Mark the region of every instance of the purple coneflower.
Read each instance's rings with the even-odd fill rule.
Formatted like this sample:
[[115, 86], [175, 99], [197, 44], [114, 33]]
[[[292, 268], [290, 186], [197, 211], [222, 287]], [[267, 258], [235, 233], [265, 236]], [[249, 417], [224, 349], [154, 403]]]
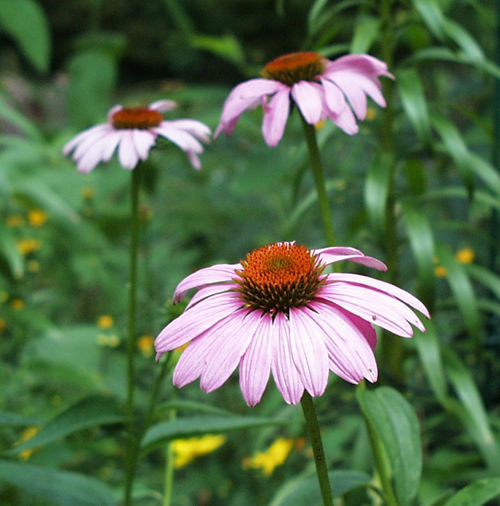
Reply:
[[344, 259], [381, 270], [387, 270], [383, 263], [353, 248], [339, 247], [311, 250], [292, 241], [264, 246], [250, 253], [238, 264], [222, 264], [198, 270], [181, 281], [175, 290], [174, 302], [178, 302], [189, 289], [198, 288], [183, 314], [166, 326], [155, 340], [157, 359], [164, 353], [190, 342], [181, 356], [174, 372], [174, 385], [182, 387], [201, 376], [201, 388], [208, 393], [220, 387], [238, 366], [241, 390], [246, 403], [252, 407], [260, 401], [271, 374], [286, 403], [297, 404], [306, 390], [313, 396], [322, 395], [326, 387], [330, 370], [348, 382], [357, 383], [365, 378], [372, 382], [377, 381], [377, 366], [373, 351], [378, 340], [372, 323], [403, 337], [412, 337], [412, 325], [424, 332], [424, 326], [408, 305], [429, 317], [428, 311], [420, 301], [407, 292], [389, 283], [352, 273], [323, 273], [327, 265]]
[[118, 159], [124, 169], [134, 169], [140, 160], [147, 159], [150, 149], [155, 143], [158, 136], [164, 137], [180, 147], [187, 155], [192, 165], [197, 169], [201, 169], [201, 163], [197, 155], [203, 151], [203, 145], [198, 141], [209, 142], [210, 129], [203, 123], [191, 119], [165, 120], [162, 113], [171, 110], [176, 107], [175, 102], [168, 100], [161, 100], [152, 103], [146, 107], [125, 108], [120, 105], [116, 105], [109, 111], [107, 123], [97, 125], [82, 132], [75, 137], [64, 146], [63, 153], [68, 156], [72, 151], [72, 157], [77, 163], [77, 167], [80, 172], [87, 173], [93, 169], [101, 162], [106, 162], [110, 160], [114, 152], [118, 147]]
[[307, 123], [314, 124], [321, 120], [329, 118], [343, 130], [350, 135], [357, 133], [358, 129], [355, 116], [361, 121], [366, 117], [367, 103], [366, 95], [370, 96], [378, 105], [385, 107], [385, 101], [381, 91], [379, 76], [393, 77], [389, 72], [385, 63], [371, 56], [363, 54], [344, 56], [333, 61], [327, 59], [315, 52], [297, 52], [284, 55], [273, 60], [264, 67], [261, 78], [249, 80], [237, 85], [226, 99], [220, 121], [215, 133], [216, 138], [223, 130], [228, 136], [232, 133], [241, 114], [247, 109], [254, 108], [260, 103], [263, 107], [264, 114], [262, 128], [264, 139], [269, 146], [276, 146], [282, 138], [290, 108], [290, 95]]

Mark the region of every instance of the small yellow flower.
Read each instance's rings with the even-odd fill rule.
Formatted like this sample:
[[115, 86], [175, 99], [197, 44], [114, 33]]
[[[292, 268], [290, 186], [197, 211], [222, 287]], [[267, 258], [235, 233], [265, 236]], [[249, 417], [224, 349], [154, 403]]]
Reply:
[[180, 439], [172, 441], [172, 448], [175, 455], [174, 466], [177, 468], [182, 468], [198, 457], [208, 454], [214, 451], [226, 442], [226, 437], [223, 435], [212, 435], [208, 434], [199, 438], [195, 437], [186, 439]]
[[0, 290], [0, 303], [3, 303], [7, 301], [9, 297], [8, 293], [7, 292], [2, 290], [1, 292]]
[[[37, 432], [39, 431], [39, 427], [29, 427], [23, 431], [20, 437], [20, 440], [15, 444], [19, 444], [27, 441], [33, 437], [34, 437]], [[23, 460], [27, 460], [31, 456], [34, 451], [34, 449], [27, 449], [19, 454], [19, 458]]]
[[39, 227], [43, 225], [47, 221], [48, 217], [47, 213], [44, 211], [40, 209], [31, 209], [28, 214], [28, 218], [29, 224], [33, 227]]
[[24, 308], [25, 307], [25, 303], [23, 300], [16, 298], [11, 301], [11, 307], [15, 310], [20, 310]]
[[268, 476], [271, 475], [276, 467], [283, 464], [291, 451], [294, 443], [292, 439], [278, 438], [268, 449], [263, 452], [257, 452], [250, 458], [245, 459], [243, 462], [243, 467], [246, 468], [262, 469], [263, 473]]
[[148, 357], [152, 356], [154, 348], [153, 346], [154, 342], [154, 340], [153, 336], [149, 335], [144, 335], [140, 337], [139, 338], [137, 342], [137, 346], [139, 350], [144, 356]]
[[445, 267], [441, 265], [437, 265], [434, 269], [434, 272], [437, 278], [438, 277], [443, 278], [447, 276], [447, 271]]
[[7, 325], [5, 320], [6, 319], [0, 318], [0, 332], [2, 332], [6, 329]]
[[94, 191], [92, 187], [87, 186], [82, 189], [81, 194], [84, 199], [91, 199], [94, 195]]
[[33, 238], [25, 238], [27, 239], [22, 239], [16, 242], [17, 249], [24, 256], [28, 255], [33, 252], [38, 250], [41, 246], [41, 242], [37, 239]]
[[375, 108], [368, 106], [367, 108], [365, 120], [370, 121], [374, 120], [377, 114]]
[[468, 264], [472, 263], [475, 257], [474, 249], [467, 247], [459, 250], [456, 254], [456, 260], [460, 263], [464, 264]]
[[326, 123], [326, 120], [321, 120], [314, 124], [314, 127], [317, 132], [318, 131], [322, 129]]
[[8, 227], [15, 227], [22, 226], [25, 224], [25, 220], [23, 216], [21, 215], [11, 215], [6, 218], [6, 223]]
[[97, 322], [98, 327], [102, 329], [108, 329], [112, 327], [114, 323], [113, 317], [110, 315], [102, 315], [98, 317]]
[[27, 270], [32, 273], [35, 273], [39, 271], [40, 267], [40, 265], [38, 261], [36, 260], [29, 260], [26, 264]]

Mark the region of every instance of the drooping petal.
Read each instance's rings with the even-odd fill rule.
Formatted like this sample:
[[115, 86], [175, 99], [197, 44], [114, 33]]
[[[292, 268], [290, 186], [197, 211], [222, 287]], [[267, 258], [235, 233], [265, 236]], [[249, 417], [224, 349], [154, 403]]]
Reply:
[[87, 173], [93, 169], [96, 165], [102, 161], [107, 161], [105, 156], [111, 147], [115, 148], [117, 143], [114, 138], [114, 132], [107, 134], [92, 145], [82, 154], [80, 156], [77, 161], [77, 170], [83, 173]]
[[422, 313], [428, 318], [430, 318], [429, 312], [423, 303], [418, 299], [408, 292], [390, 283], [380, 280], [357, 274], [347, 273], [334, 273], [329, 275], [329, 279], [332, 281], [341, 281], [371, 287], [384, 292], [399, 299]]
[[81, 132], [64, 145], [62, 152], [66, 156], [73, 151], [76, 147], [87, 139], [95, 137], [92, 136], [96, 135], [95, 138], [99, 138], [103, 132], [106, 132], [109, 128], [109, 124], [100, 124], [95, 126]]
[[169, 122], [165, 121], [158, 126], [152, 129], [152, 131], [166, 138], [181, 148], [183, 151], [188, 152], [200, 153], [204, 150], [202, 144], [193, 136], [189, 133], [177, 128]]
[[245, 110], [253, 107], [260, 103], [261, 97], [267, 96], [285, 88], [289, 89], [287, 86], [277, 81], [259, 78], [260, 79], [252, 79], [239, 84], [231, 91], [225, 102], [219, 124], [215, 132], [214, 139], [223, 131], [228, 135], [232, 133], [240, 116]]
[[273, 343], [273, 353], [271, 367], [274, 380], [284, 399], [289, 404], [297, 404], [300, 400], [304, 391], [304, 387], [292, 357], [292, 346], [290, 340], [290, 334], [289, 323], [285, 315], [278, 313], [273, 323], [273, 334], [272, 339]]
[[245, 308], [234, 313], [229, 317], [215, 325], [215, 326], [205, 333], [202, 339], [210, 339], [214, 345], [207, 350], [205, 357], [205, 366], [201, 375], [200, 385], [202, 390], [208, 393], [220, 387], [229, 377], [233, 373], [247, 349], [250, 341], [259, 325], [259, 315], [252, 313], [249, 309]]
[[119, 161], [123, 168], [131, 170], [136, 166], [139, 160], [139, 155], [134, 145], [132, 131], [130, 130], [123, 130], [122, 138], [121, 139], [118, 150], [118, 157]]
[[185, 311], [178, 317], [168, 324], [157, 337], [155, 341], [155, 347], [157, 354], [157, 360], [164, 352], [172, 350], [196, 338], [202, 334], [216, 323], [241, 308], [242, 304], [236, 293], [224, 292], [204, 299], [197, 304], [196, 307]]
[[203, 123], [199, 121], [190, 119], [179, 119], [175, 120], [169, 121], [170, 125], [171, 125], [178, 129], [183, 130], [196, 137], [206, 143], [210, 142], [210, 137], [211, 131], [209, 127]]
[[271, 316], [268, 314], [256, 315], [260, 319], [258, 325], [246, 351], [241, 360], [240, 365], [240, 386], [244, 399], [250, 407], [255, 406], [261, 399], [267, 385], [270, 373], [274, 337], [274, 333], [278, 327], [274, 325]]
[[346, 247], [330, 247], [312, 250], [311, 250], [314, 255], [318, 255], [323, 263], [327, 265], [333, 263], [345, 260], [347, 260], [374, 268], [380, 271], [386, 271], [387, 269], [386, 265], [382, 262], [372, 257], [366, 256], [360, 251], [354, 248]]
[[319, 84], [306, 81], [301, 81], [293, 85], [292, 90], [292, 96], [307, 123], [314, 124], [318, 122], [321, 118], [323, 109], [322, 106], [322, 90]]
[[315, 316], [309, 309], [305, 308], [290, 308], [289, 315], [290, 339], [292, 357], [300, 376], [302, 383], [307, 391], [313, 396], [318, 396], [323, 394], [327, 384], [329, 371], [328, 356], [327, 350], [323, 341], [323, 337], [318, 328], [313, 322]]
[[337, 113], [333, 113], [328, 110], [326, 116], [332, 121], [340, 128], [349, 135], [354, 135], [359, 132], [359, 128], [353, 113], [351, 109], [348, 107]]
[[276, 146], [282, 138], [288, 117], [290, 108], [289, 91], [288, 89], [284, 89], [275, 93], [269, 104], [264, 105], [264, 114], [262, 126], [262, 130], [263, 136], [267, 144], [271, 147]]
[[377, 380], [377, 366], [370, 341], [372, 337], [371, 332], [368, 336], [364, 334], [363, 328], [358, 325], [358, 319], [353, 320], [349, 314], [332, 304], [317, 300], [312, 304], [312, 308], [316, 311], [314, 321], [324, 332], [324, 342], [328, 350], [331, 371], [351, 383], [357, 383], [365, 378], [372, 382]]
[[343, 110], [348, 107], [345, 99], [344, 95], [338, 87], [330, 81], [325, 79], [321, 78], [321, 82], [323, 89], [323, 93], [326, 105], [331, 113], [337, 114]]
[[241, 264], [217, 264], [213, 266], [200, 269], [189, 275], [178, 284], [174, 292], [173, 302], [175, 303], [179, 302], [188, 290], [210, 284], [217, 283], [223, 283], [228, 282], [236, 277], [235, 269], [242, 268]]
[[134, 129], [132, 132], [132, 136], [135, 149], [139, 156], [141, 160], [146, 160], [148, 156], [149, 151], [156, 141], [156, 136], [148, 130], [143, 130]]

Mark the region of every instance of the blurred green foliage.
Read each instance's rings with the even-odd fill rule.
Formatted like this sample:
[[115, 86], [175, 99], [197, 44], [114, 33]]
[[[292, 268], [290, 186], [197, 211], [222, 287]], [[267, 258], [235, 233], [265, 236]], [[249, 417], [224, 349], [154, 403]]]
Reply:
[[[0, 5], [0, 325], [0, 445], [0, 504], [115, 504], [121, 496], [123, 439], [122, 406], [125, 395], [125, 342], [130, 174], [113, 161], [83, 177], [61, 154], [61, 146], [78, 131], [102, 120], [113, 103], [135, 104], [167, 97], [180, 103], [171, 117], [194, 117], [215, 128], [227, 93], [238, 81], [258, 75], [263, 64], [279, 54], [302, 49], [318, 50], [331, 59], [347, 52], [368, 52], [387, 61], [397, 80], [383, 82], [388, 109], [372, 108], [358, 135], [349, 138], [328, 122], [318, 132], [339, 242], [383, 259], [390, 267], [384, 278], [418, 294], [432, 310], [427, 332], [405, 341], [383, 334], [378, 351], [381, 387], [359, 391], [335, 378], [318, 404], [333, 481], [347, 505], [376, 504], [383, 487], [374, 474], [368, 439], [377, 439], [381, 458], [393, 474], [393, 486], [400, 504], [479, 506], [499, 495], [500, 306], [499, 245], [500, 176], [497, 165], [499, 106], [491, 92], [499, 75], [496, 1], [456, 0], [233, 1], [127, 0], [1, 0]], [[153, 336], [180, 311], [169, 299], [176, 284], [192, 270], [218, 262], [236, 262], [248, 251], [269, 241], [296, 240], [314, 248], [324, 245], [319, 213], [298, 118], [293, 114], [279, 147], [268, 149], [260, 135], [261, 110], [244, 114], [231, 138], [219, 137], [202, 154], [203, 171], [194, 172], [178, 148], [159, 142], [148, 161], [141, 201], [139, 336]], [[176, 392], [168, 383], [155, 424], [146, 435], [135, 495], [137, 505], [161, 504], [165, 441], [172, 437], [227, 431], [227, 444], [175, 473], [173, 505], [232, 505], [294, 504], [313, 504], [312, 462], [307, 448], [299, 446], [305, 431], [297, 408], [286, 406], [272, 384], [250, 417], [235, 377], [208, 398], [195, 384]], [[265, 448], [279, 436], [297, 441], [288, 459], [269, 476], [243, 466], [244, 459]], [[143, 414], [158, 366], [147, 338], [138, 353], [138, 411]], [[39, 427], [38, 434], [22, 442], [28, 427]], [[108, 325], [98, 324], [101, 315], [109, 315]], [[457, 252], [473, 250], [467, 261]], [[175, 409], [180, 421], [168, 421]]]

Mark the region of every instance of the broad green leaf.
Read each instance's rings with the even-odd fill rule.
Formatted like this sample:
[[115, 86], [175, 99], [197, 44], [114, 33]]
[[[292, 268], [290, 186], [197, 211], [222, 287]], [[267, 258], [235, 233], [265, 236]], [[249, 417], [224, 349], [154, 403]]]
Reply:
[[1, 411], [0, 414], [0, 427], [5, 426], [35, 426], [39, 425], [43, 423], [43, 419], [35, 417], [19, 415], [20, 414], [9, 412], [5, 412]]
[[387, 201], [389, 194], [394, 161], [392, 155], [383, 152], [381, 155], [376, 157], [371, 166], [367, 175], [364, 190], [364, 199], [368, 217], [371, 227], [373, 227], [377, 235], [381, 237], [384, 235], [386, 229], [387, 213]]
[[[115, 506], [116, 503], [109, 488], [104, 484], [93, 478], [72, 472], [58, 470], [25, 463], [21, 463], [4, 460], [0, 460], [0, 481], [8, 484], [19, 489], [22, 496], [34, 500], [38, 499], [55, 506], [66, 506], [70, 505], [77, 506]], [[34, 502], [29, 504], [38, 504]]]
[[427, 144], [430, 140], [431, 130], [426, 98], [421, 80], [415, 68], [409, 68], [397, 72], [396, 79], [396, 84], [398, 88], [403, 107], [419, 139], [423, 144]]
[[69, 435], [84, 429], [105, 425], [120, 423], [123, 418], [123, 414], [111, 398], [99, 396], [90, 396], [81, 400], [58, 415], [47, 422], [32, 438], [10, 450], [8, 454], [17, 454], [25, 450], [40, 447], [61, 439]]
[[404, 201], [402, 206], [404, 219], [406, 224], [406, 230], [414, 258], [417, 265], [418, 272], [419, 292], [425, 303], [432, 309], [434, 303], [435, 287], [434, 264], [435, 246], [431, 225], [427, 217], [422, 213], [420, 207], [418, 210], [414, 204], [409, 201]]
[[489, 467], [494, 471], [500, 469], [500, 447], [491, 429], [485, 409], [478, 390], [470, 372], [463, 364], [458, 357], [451, 349], [447, 349], [445, 355], [445, 363], [447, 375], [451, 382], [461, 403], [460, 409], [455, 410], [458, 417], [462, 419], [468, 429], [471, 436], [476, 443]]
[[484, 286], [493, 292], [498, 299], [500, 299], [500, 277], [489, 269], [479, 265], [471, 264], [466, 267], [467, 272], [475, 279], [480, 282]]
[[186, 438], [209, 433], [221, 433], [230, 431], [271, 426], [275, 426], [288, 424], [290, 420], [280, 419], [262, 418], [258, 417], [234, 415], [214, 416], [203, 416], [180, 418], [173, 420], [159, 423], [151, 427], [146, 433], [142, 442], [142, 448], [145, 453], [162, 444], [173, 439]]
[[389, 387], [380, 387], [374, 390], [363, 388], [357, 388], [357, 397], [365, 417], [373, 426], [378, 438], [382, 441], [390, 462], [392, 470], [392, 476], [395, 483], [395, 491], [399, 501], [402, 505], [409, 504], [416, 495], [419, 485], [422, 467], [422, 455], [418, 420], [412, 407], [400, 393]]
[[459, 24], [449, 19], [445, 19], [443, 27], [446, 34], [449, 37], [458, 45], [471, 60], [484, 60], [484, 53], [481, 47], [471, 35]]
[[40, 72], [46, 72], [49, 66], [50, 52], [50, 33], [48, 23], [44, 12], [37, 1], [31, 0], [0, 0], [0, 28], [13, 38], [30, 63]]
[[[322, 503], [318, 480], [316, 474], [307, 474], [305, 475], [293, 478], [284, 484], [275, 495], [268, 506], [309, 506]], [[340, 497], [344, 494], [356, 488], [366, 486], [372, 481], [372, 477], [365, 473], [357, 471], [345, 470], [337, 470], [329, 473], [329, 477], [334, 497]]]
[[[38, 127], [25, 116], [11, 107], [5, 99], [0, 96], [0, 118], [11, 124], [22, 133], [32, 140], [41, 140], [42, 135]], [[6, 145], [4, 137], [4, 141], [2, 144]]]
[[24, 258], [17, 247], [16, 241], [9, 228], [1, 226], [0, 229], [0, 254], [5, 260], [11, 271], [12, 276], [16, 279], [22, 278], [24, 274]]
[[444, 506], [480, 506], [493, 499], [500, 496], [500, 478], [486, 478], [473, 482], [462, 489], [447, 501]]
[[381, 21], [377, 18], [369, 16], [362, 16], [356, 24], [354, 33], [350, 48], [350, 52], [354, 54], [366, 53], [368, 52], [380, 33]]
[[219, 36], [211, 35], [193, 35], [190, 39], [190, 43], [194, 48], [210, 52], [217, 56], [237, 65], [243, 65], [245, 61], [243, 50], [238, 40], [232, 35]]
[[432, 320], [426, 321], [426, 332], [421, 332], [416, 329], [413, 341], [416, 345], [420, 360], [430, 386], [438, 399], [442, 404], [446, 404], [448, 395], [447, 390], [447, 383], [441, 353], [441, 349], [436, 329]]
[[477, 300], [473, 287], [466, 270], [465, 266], [457, 261], [454, 255], [449, 252], [445, 247], [438, 246], [436, 253], [440, 263], [446, 270], [447, 274], [446, 278], [456, 303], [461, 313], [468, 332], [472, 339], [477, 342], [481, 333], [480, 316]]
[[438, 1], [434, 0], [412, 0], [413, 5], [432, 34], [439, 39], [443, 39], [445, 32], [445, 18]]
[[409, 193], [420, 196], [426, 192], [427, 184], [426, 169], [422, 160], [417, 158], [408, 158], [404, 164], [404, 170], [408, 184]]
[[225, 410], [212, 405], [202, 403], [193, 401], [173, 400], [164, 403], [158, 406], [157, 411], [159, 413], [163, 411], [173, 410], [178, 411], [192, 411], [226, 415], [233, 415], [230, 411]]

